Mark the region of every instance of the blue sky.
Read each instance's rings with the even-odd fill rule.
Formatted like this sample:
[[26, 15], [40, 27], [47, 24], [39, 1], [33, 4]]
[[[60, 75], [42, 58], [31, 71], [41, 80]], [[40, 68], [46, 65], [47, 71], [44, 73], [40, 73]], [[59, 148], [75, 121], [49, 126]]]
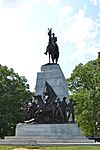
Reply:
[[57, 43], [59, 47], [60, 53], [59, 61], [58, 62], [66, 78], [70, 77], [70, 75], [77, 64], [82, 63], [86, 63], [91, 60], [96, 59], [98, 54], [97, 54], [100, 50], [100, 0], [0, 0], [0, 64], [8, 66], [9, 68], [13, 68], [15, 72], [21, 76], [25, 76], [27, 79], [31, 89], [33, 92], [36, 82], [36, 78], [37, 74], [40, 70], [41, 65], [48, 63], [48, 56], [44, 55], [45, 50], [48, 42], [48, 36], [47, 34], [48, 28], [52, 28], [54, 32], [58, 39]]

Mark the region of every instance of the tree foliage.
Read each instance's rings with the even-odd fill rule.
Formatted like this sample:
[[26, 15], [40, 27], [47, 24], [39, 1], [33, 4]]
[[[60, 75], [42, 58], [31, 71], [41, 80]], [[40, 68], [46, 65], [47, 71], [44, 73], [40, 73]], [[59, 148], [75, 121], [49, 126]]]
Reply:
[[14, 135], [15, 129], [16, 124], [20, 122], [22, 122], [23, 119], [22, 114], [21, 107], [24, 101], [28, 99], [31, 95], [31, 92], [29, 90], [29, 84], [28, 86], [27, 81], [24, 76], [22, 77], [21, 77], [16, 73], [15, 73], [13, 69], [9, 69], [7, 68], [9, 67], [0, 65], [0, 136], [2, 137], [6, 135]]
[[100, 134], [100, 58], [97, 59], [89, 62], [84, 65], [81, 63], [77, 66], [76, 67], [73, 71], [70, 78], [68, 79], [67, 80], [71, 94], [71, 96], [76, 102], [75, 110], [76, 116], [77, 121], [85, 135], [88, 136], [99, 136]]

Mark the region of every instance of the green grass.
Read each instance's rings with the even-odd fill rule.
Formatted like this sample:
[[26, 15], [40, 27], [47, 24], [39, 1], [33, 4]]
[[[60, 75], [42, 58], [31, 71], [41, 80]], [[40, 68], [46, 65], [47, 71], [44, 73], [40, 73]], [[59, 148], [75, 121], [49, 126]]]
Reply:
[[[25, 146], [22, 148], [30, 148], [28, 149], [32, 150], [30, 149], [36, 149], [34, 148], [41, 150], [100, 150], [100, 146], [54, 146], [48, 147], [50, 146], [44, 147], [30, 146]], [[18, 147], [20, 146], [0, 146], [0, 150], [13, 150], [15, 148], [21, 148], [23, 147], [22, 146]]]

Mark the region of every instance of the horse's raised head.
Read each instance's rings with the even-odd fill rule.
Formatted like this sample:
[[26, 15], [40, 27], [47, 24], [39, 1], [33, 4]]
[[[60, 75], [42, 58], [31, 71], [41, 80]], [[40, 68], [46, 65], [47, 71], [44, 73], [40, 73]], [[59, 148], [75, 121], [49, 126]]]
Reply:
[[48, 35], [51, 36], [52, 30], [52, 28], [49, 29], [48, 27]]

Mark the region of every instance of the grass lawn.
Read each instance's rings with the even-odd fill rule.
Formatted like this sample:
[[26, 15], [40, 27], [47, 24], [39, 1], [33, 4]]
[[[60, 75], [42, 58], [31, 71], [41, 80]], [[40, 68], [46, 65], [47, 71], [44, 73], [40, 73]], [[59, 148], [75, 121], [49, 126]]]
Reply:
[[[15, 150], [13, 149], [20, 150], [24, 150], [24, 147], [26, 149], [25, 150], [29, 150], [27, 149], [32, 150], [100, 150], [100, 146], [60, 146], [56, 147], [58, 146], [54, 146], [48, 147], [50, 146], [44, 147], [30, 146], [23, 146], [25, 147], [22, 146], [18, 147], [20, 146], [0, 146], [0, 150]], [[23, 149], [21, 149], [22, 147]]]

